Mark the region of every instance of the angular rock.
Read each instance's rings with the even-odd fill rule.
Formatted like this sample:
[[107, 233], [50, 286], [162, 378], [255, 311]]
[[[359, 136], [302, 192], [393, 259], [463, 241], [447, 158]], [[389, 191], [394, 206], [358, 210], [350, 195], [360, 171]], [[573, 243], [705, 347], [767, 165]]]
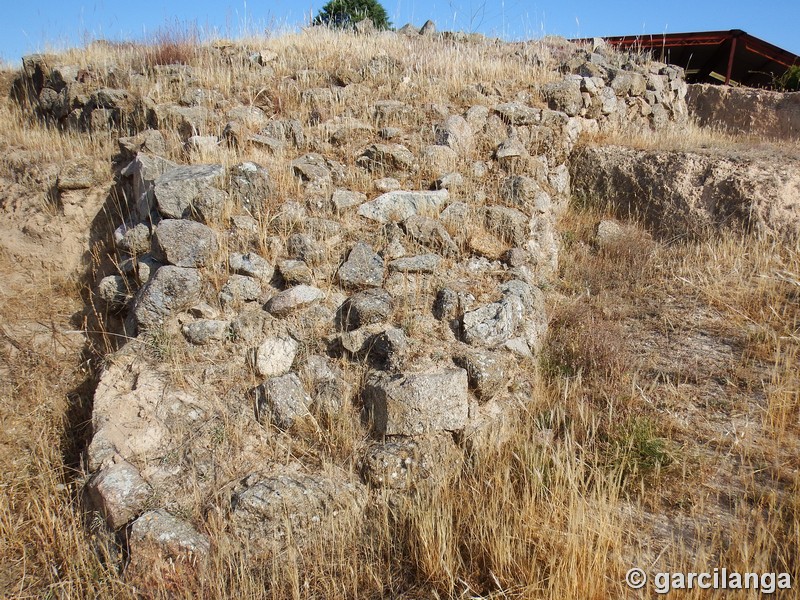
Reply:
[[563, 112], [570, 116], [578, 116], [584, 107], [583, 99], [581, 91], [581, 77], [568, 78], [561, 81], [547, 84], [542, 89], [542, 93], [549, 106], [551, 109]]
[[306, 362], [301, 373], [302, 379], [308, 383], [315, 406], [319, 409], [330, 414], [334, 414], [340, 411], [352, 397], [352, 386], [345, 380], [343, 372], [326, 357], [319, 355], [311, 355], [306, 358]]
[[452, 115], [445, 120], [442, 124], [436, 127], [434, 132], [436, 143], [440, 145], [449, 147], [462, 156], [468, 156], [473, 150], [475, 145], [474, 138], [474, 134], [470, 125], [462, 116]]
[[188, 523], [174, 516], [163, 509], [156, 509], [144, 513], [133, 523], [128, 541], [131, 554], [135, 558], [155, 548], [163, 556], [170, 559], [188, 558], [190, 560], [203, 559], [210, 553], [210, 541], [208, 536], [200, 533]]
[[123, 277], [116, 275], [112, 275], [103, 278], [99, 283], [97, 289], [97, 296], [110, 306], [116, 308], [122, 308], [133, 298], [133, 294], [131, 290], [128, 281]]
[[544, 319], [544, 303], [543, 296], [540, 290], [524, 282], [515, 280], [502, 285], [503, 297], [497, 302], [491, 303], [465, 313], [462, 318], [462, 334], [464, 341], [471, 345], [486, 347], [493, 347], [501, 344], [513, 337], [518, 328], [529, 318], [540, 321]]
[[332, 180], [332, 173], [325, 159], [322, 155], [315, 153], [309, 153], [293, 161], [291, 165], [294, 173], [304, 181], [309, 182]]
[[325, 258], [325, 248], [316, 240], [311, 236], [306, 234], [296, 233], [287, 238], [287, 253], [293, 258], [304, 262], [312, 266], [324, 262]]
[[266, 202], [272, 195], [272, 185], [270, 176], [266, 168], [254, 162], [243, 162], [231, 167], [228, 172], [231, 199], [240, 203], [242, 208], [250, 212], [252, 216], [258, 216], [263, 212]]
[[223, 341], [231, 337], [231, 327], [229, 321], [210, 319], [199, 319], [199, 320], [184, 324], [182, 327], [182, 333], [190, 343], [197, 345], [205, 345], [210, 343]]
[[413, 215], [403, 221], [402, 226], [406, 234], [423, 246], [447, 256], [454, 256], [458, 254], [458, 248], [445, 228], [438, 220], [419, 215]]
[[135, 467], [121, 458], [118, 462], [112, 463], [100, 469], [90, 480], [87, 485], [88, 496], [92, 506], [101, 513], [111, 529], [116, 530], [123, 526], [142, 512], [147, 501], [153, 493], [151, 486], [143, 479]]
[[274, 272], [273, 266], [265, 259], [257, 254], [251, 252], [246, 254], [238, 253], [231, 253], [228, 260], [230, 270], [237, 274], [251, 277], [264, 282], [268, 282], [272, 279]]
[[198, 218], [207, 222], [219, 217], [228, 198], [227, 194], [215, 186], [224, 173], [223, 167], [219, 165], [182, 165], [169, 170], [155, 180], [155, 197], [159, 212], [166, 218], [175, 219]]
[[390, 271], [404, 273], [419, 273], [430, 274], [436, 272], [443, 258], [435, 254], [426, 254], [401, 258], [391, 261], [389, 264]]
[[349, 331], [371, 324], [387, 321], [393, 309], [393, 298], [386, 290], [379, 288], [372, 288], [356, 293], [345, 302], [340, 309], [340, 321], [343, 328]]
[[278, 474], [268, 477], [247, 477], [244, 488], [233, 495], [231, 521], [233, 529], [243, 537], [248, 538], [250, 546], [264, 545], [269, 551], [274, 540], [284, 540], [291, 535], [293, 542], [301, 541], [305, 533], [320, 523], [338, 519], [355, 518], [362, 512], [366, 503], [366, 496], [362, 486], [350, 482], [344, 474], [332, 476], [321, 474]]
[[155, 183], [159, 177], [178, 166], [177, 164], [162, 157], [139, 153], [121, 172], [122, 177], [130, 178], [133, 191], [132, 221], [150, 221], [151, 212], [155, 207]]
[[250, 356], [251, 365], [258, 376], [265, 378], [270, 378], [285, 375], [290, 371], [299, 347], [298, 341], [288, 335], [268, 337], [259, 347], [252, 350]]
[[214, 230], [200, 223], [182, 219], [163, 219], [155, 229], [153, 239], [153, 256], [158, 260], [180, 267], [199, 267], [208, 263], [217, 249], [217, 237]]
[[347, 259], [340, 267], [337, 273], [338, 280], [341, 286], [348, 289], [356, 289], [366, 287], [377, 287], [383, 284], [384, 261], [369, 245], [363, 242], [358, 242], [352, 248]]
[[500, 353], [477, 349], [471, 349], [457, 354], [453, 359], [456, 365], [466, 370], [470, 386], [482, 400], [487, 400], [500, 391], [507, 382], [508, 372], [508, 364], [504, 356]]
[[464, 428], [468, 420], [469, 404], [467, 372], [463, 369], [446, 369], [437, 372], [391, 375], [380, 372], [370, 373], [362, 395], [367, 417], [376, 435], [416, 435], [438, 431], [458, 431]]
[[487, 228], [501, 239], [512, 244], [519, 246], [523, 245], [528, 239], [528, 229], [530, 218], [519, 210], [503, 206], [491, 206], [486, 209], [485, 220]]
[[419, 32], [420, 35], [426, 35], [431, 36], [436, 33], [436, 26], [433, 20], [427, 20], [420, 29]]
[[402, 186], [398, 180], [390, 177], [380, 178], [373, 181], [374, 188], [380, 192], [390, 192], [400, 190]]
[[437, 215], [450, 196], [446, 189], [436, 191], [394, 191], [385, 193], [374, 200], [363, 204], [359, 208], [358, 214], [366, 218], [383, 223], [403, 221], [416, 214]]
[[369, 352], [369, 357], [373, 362], [381, 365], [384, 369], [391, 370], [396, 370], [400, 369], [407, 354], [409, 345], [408, 340], [403, 330], [395, 327], [390, 327], [384, 331], [375, 335], [371, 341]]
[[537, 109], [517, 102], [513, 102], [496, 105], [493, 110], [498, 114], [503, 121], [510, 125], [517, 126], [532, 125], [540, 122], [542, 113], [541, 109]]
[[366, 200], [366, 196], [363, 193], [346, 190], [337, 190], [333, 193], [332, 200], [333, 207], [337, 211], [342, 211], [346, 209], [363, 204]]
[[444, 483], [457, 472], [463, 462], [463, 453], [455, 443], [450, 434], [435, 434], [423, 436], [390, 438], [374, 444], [368, 448], [361, 462], [361, 472], [365, 482], [374, 487], [405, 491], [412, 490], [424, 485], [436, 485]]
[[229, 277], [226, 283], [222, 288], [219, 295], [220, 301], [223, 305], [242, 302], [247, 302], [255, 300], [261, 295], [262, 289], [261, 285], [257, 279], [243, 275], [234, 274]]
[[506, 250], [506, 246], [503, 242], [493, 235], [483, 230], [478, 230], [470, 236], [467, 243], [469, 248], [472, 253], [480, 256], [484, 256], [492, 260], [496, 260], [500, 258]]
[[300, 260], [283, 260], [278, 263], [277, 267], [282, 279], [289, 285], [306, 284], [310, 285], [314, 282], [314, 277], [313, 273], [307, 264]]
[[195, 269], [173, 266], [163, 266], [152, 275], [147, 283], [139, 292], [135, 302], [134, 313], [139, 329], [146, 329], [162, 325], [167, 318], [177, 311], [187, 308], [199, 300], [201, 289], [201, 280], [199, 272]]
[[541, 213], [549, 213], [552, 203], [550, 196], [534, 178], [526, 176], [512, 176], [505, 179], [501, 185], [501, 196], [507, 203], [514, 207], [523, 209], [530, 213], [536, 212]]
[[456, 151], [449, 147], [444, 145], [431, 145], [425, 147], [422, 152], [422, 163], [426, 172], [436, 177], [455, 169], [458, 161], [458, 155]]
[[142, 153], [150, 154], [158, 156], [164, 156], [167, 152], [166, 142], [164, 136], [159, 130], [147, 129], [134, 136], [128, 137], [122, 137], [118, 139], [118, 143], [120, 151], [124, 159], [128, 161], [133, 160], [137, 154]]
[[312, 403], [312, 399], [305, 391], [300, 380], [296, 374], [291, 372], [284, 375], [271, 378], [257, 388], [257, 404], [260, 421], [268, 415], [272, 423], [282, 429], [290, 429], [297, 419], [309, 416], [309, 408]]
[[433, 314], [436, 319], [441, 320], [456, 318], [460, 318], [465, 312], [469, 310], [475, 300], [474, 296], [468, 293], [454, 290], [450, 288], [444, 288], [439, 290], [435, 299], [433, 307]]
[[92, 187], [94, 183], [94, 160], [88, 156], [67, 161], [62, 167], [58, 174], [56, 185], [59, 191], [64, 191], [84, 189]]
[[117, 247], [127, 253], [133, 255], [138, 255], [143, 254], [149, 251], [151, 247], [151, 234], [150, 227], [145, 223], [140, 223], [130, 226], [124, 224], [117, 228], [114, 233], [115, 241]]
[[411, 171], [414, 167], [414, 156], [406, 147], [399, 144], [372, 144], [364, 150], [360, 156], [355, 160], [357, 164], [371, 171]]
[[300, 121], [295, 119], [278, 119], [270, 122], [261, 132], [265, 135], [291, 144], [297, 148], [305, 147], [306, 141], [302, 125]]
[[259, 129], [264, 127], [270, 122], [268, 116], [259, 108], [255, 106], [238, 106], [229, 110], [226, 114], [228, 120], [240, 123], [252, 129]]
[[265, 307], [268, 312], [277, 317], [283, 317], [295, 311], [309, 306], [324, 298], [325, 294], [319, 289], [315, 287], [307, 285], [298, 285], [283, 291], [275, 295], [267, 302]]

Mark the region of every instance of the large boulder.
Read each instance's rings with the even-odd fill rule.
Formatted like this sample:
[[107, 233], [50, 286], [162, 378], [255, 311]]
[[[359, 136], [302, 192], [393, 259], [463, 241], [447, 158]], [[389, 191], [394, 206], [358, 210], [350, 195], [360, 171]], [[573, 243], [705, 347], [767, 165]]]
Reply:
[[265, 307], [268, 312], [277, 317], [284, 317], [296, 311], [300, 310], [318, 302], [326, 295], [318, 288], [308, 285], [297, 285], [281, 292], [272, 297], [267, 303]]
[[379, 288], [373, 288], [356, 293], [345, 302], [340, 309], [340, 320], [343, 328], [349, 331], [371, 324], [387, 321], [393, 309], [393, 298], [386, 290]]
[[92, 506], [102, 514], [109, 527], [114, 530], [119, 529], [143, 511], [146, 502], [151, 496], [153, 491], [149, 484], [143, 479], [135, 467], [121, 458], [116, 461], [107, 465], [97, 472], [90, 480], [87, 485], [88, 497]]
[[144, 287], [139, 291], [134, 306], [134, 313], [138, 327], [142, 330], [163, 325], [166, 319], [177, 311], [187, 308], [200, 299], [201, 289], [201, 280], [199, 272], [195, 269], [175, 266], [163, 266], [157, 270]]
[[158, 260], [180, 267], [199, 267], [208, 263], [217, 249], [217, 236], [214, 230], [200, 223], [182, 219], [166, 219], [161, 221], [155, 229], [153, 240], [153, 256]]
[[583, 147], [570, 162], [573, 193], [579, 198], [590, 202], [599, 198], [615, 207], [620, 214], [639, 214], [658, 234], [704, 237], [720, 230], [751, 230], [792, 239], [800, 239], [800, 213], [797, 200], [800, 196], [800, 178], [797, 159], [770, 154], [768, 161], [756, 151], [707, 154], [702, 153], [636, 149], [619, 147]]
[[273, 377], [259, 386], [256, 391], [258, 411], [262, 419], [267, 415], [270, 421], [282, 429], [288, 429], [299, 419], [309, 415], [309, 408], [312, 403], [312, 399], [306, 392], [298, 376], [291, 372], [284, 375]]
[[[529, 320], [538, 325], [531, 331], [532, 337], [534, 329], [538, 335], [543, 334], [541, 323], [546, 323], [543, 294], [538, 288], [521, 281], [513, 280], [503, 285], [501, 299], [465, 313], [462, 318], [462, 334], [464, 341], [471, 345], [491, 348], [505, 343], [515, 335], [519, 327]], [[531, 342], [539, 342], [532, 339]]]
[[468, 379], [465, 369], [444, 369], [440, 371], [392, 375], [382, 372], [373, 372], [368, 378], [362, 394], [367, 417], [376, 435], [414, 435], [439, 431], [459, 431], [467, 424], [469, 410]]
[[359, 207], [358, 214], [368, 219], [383, 223], [403, 221], [416, 214], [437, 215], [449, 198], [448, 190], [428, 191], [404, 191], [398, 190], [385, 193], [374, 200], [364, 203]]
[[228, 198], [227, 194], [216, 186], [224, 174], [223, 166], [218, 165], [181, 165], [167, 171], [155, 180], [155, 198], [159, 212], [166, 218], [177, 219], [194, 218], [205, 221], [212, 220], [219, 217]]
[[341, 286], [348, 289], [355, 289], [367, 287], [377, 287], [383, 284], [384, 266], [384, 261], [372, 248], [369, 244], [358, 242], [352, 248], [347, 259], [340, 267], [337, 274], [338, 280]]
[[334, 472], [333, 474], [281, 473], [267, 476], [255, 475], [246, 478], [243, 485], [234, 494], [231, 501], [231, 524], [234, 532], [247, 541], [252, 548], [270, 550], [275, 542], [288, 542], [289, 537], [296, 543], [302, 543], [318, 527], [342, 520], [346, 527], [352, 527], [352, 523], [359, 517], [366, 504], [366, 495], [364, 487], [350, 480], [344, 473]]

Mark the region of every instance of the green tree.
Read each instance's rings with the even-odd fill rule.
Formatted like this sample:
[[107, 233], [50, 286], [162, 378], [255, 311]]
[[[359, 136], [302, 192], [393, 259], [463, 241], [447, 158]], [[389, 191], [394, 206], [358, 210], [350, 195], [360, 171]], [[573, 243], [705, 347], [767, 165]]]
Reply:
[[391, 25], [384, 7], [376, 0], [330, 0], [320, 11], [312, 21], [313, 25], [325, 25], [342, 28], [349, 27], [366, 18], [370, 18], [377, 29], [388, 29]]

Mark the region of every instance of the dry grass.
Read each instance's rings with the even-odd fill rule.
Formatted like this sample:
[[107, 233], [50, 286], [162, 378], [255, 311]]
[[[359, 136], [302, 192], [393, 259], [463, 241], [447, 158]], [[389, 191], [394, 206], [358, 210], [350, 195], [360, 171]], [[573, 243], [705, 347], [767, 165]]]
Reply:
[[[0, 273], [5, 279], [0, 314], [2, 324], [52, 324], [42, 339], [19, 331], [0, 330], [2, 429], [0, 452], [0, 589], [6, 597], [187, 598], [600, 598], [626, 597], [623, 575], [634, 564], [650, 570], [697, 571], [720, 565], [743, 571], [787, 571], [800, 577], [800, 511], [798, 346], [800, 257], [797, 249], [752, 238], [726, 237], [667, 246], [654, 242], [634, 223], [626, 239], [599, 249], [592, 237], [599, 209], [572, 209], [562, 224], [565, 240], [546, 367], [533, 381], [524, 406], [507, 416], [509, 439], [474, 458], [446, 484], [391, 503], [376, 502], [359, 522], [341, 522], [302, 545], [279, 549], [257, 562], [228, 540], [224, 520], [199, 501], [188, 509], [215, 542], [208, 565], [161, 562], [118, 572], [115, 546], [85, 521], [80, 502], [83, 473], [78, 454], [87, 440], [93, 364], [58, 333], [81, 326], [71, 318], [85, 307], [83, 284], [56, 272], [29, 279], [31, 268], [6, 252], [0, 254]], [[375, 56], [386, 56], [369, 75], [370, 87], [351, 102], [328, 102], [318, 108], [328, 118], [345, 115], [375, 123], [369, 107], [378, 98], [398, 98], [418, 106], [444, 99], [466, 108], [457, 96], [466, 82], [500, 81], [510, 98], [549, 76], [545, 71], [523, 74], [524, 58], [495, 47], [399, 38], [362, 38], [323, 30], [249, 42], [250, 47], [278, 52], [269, 81], [235, 55], [200, 44], [172, 51], [165, 41], [163, 61], [186, 57], [195, 67], [195, 85], [287, 115], [310, 118], [312, 109], [301, 97], [310, 80], [329, 87], [329, 76], [298, 72], [338, 64], [337, 79], [353, 78]], [[4, 104], [0, 116], [5, 143], [42, 168], [42, 175], [25, 180], [9, 158], [4, 159], [0, 176], [34, 195], [60, 158], [86, 155], [109, 161], [112, 140], [41, 128]], [[365, 441], [359, 420], [349, 413], [334, 419], [321, 415], [293, 440], [270, 433], [268, 445], [350, 470]], [[270, 168], [279, 199], [300, 197], [300, 190], [287, 165], [293, 156], [227, 148], [189, 160], [256, 160]], [[136, 65], [142, 48], [94, 46], [64, 58], [82, 65]], [[152, 344], [179, 372], [175, 382], [191, 385], [194, 356], [182, 340], [159, 340]], [[152, 91], [159, 102], [177, 101], [190, 83], [180, 80], [168, 86], [151, 74], [128, 83], [140, 92]], [[705, 333], [715, 353], [722, 342], [734, 349], [732, 364], [717, 368], [699, 348], [669, 345]], [[235, 420], [223, 420], [207, 434], [219, 448], [230, 449], [241, 443]], [[273, 235], [283, 244], [291, 231], [269, 229], [276, 206], [269, 206], [259, 243], [266, 250]], [[364, 366], [347, 365], [347, 379], [358, 385]], [[178, 139], [169, 140], [173, 158], [186, 161]], [[724, 597], [693, 589], [687, 598]], [[345, 229], [344, 244], [364, 233]], [[710, 397], [711, 383], [729, 394]], [[420, 114], [403, 123], [411, 126], [428, 118]], [[350, 167], [354, 156], [343, 152], [338, 158]], [[367, 181], [354, 177], [354, 188], [363, 189]]]

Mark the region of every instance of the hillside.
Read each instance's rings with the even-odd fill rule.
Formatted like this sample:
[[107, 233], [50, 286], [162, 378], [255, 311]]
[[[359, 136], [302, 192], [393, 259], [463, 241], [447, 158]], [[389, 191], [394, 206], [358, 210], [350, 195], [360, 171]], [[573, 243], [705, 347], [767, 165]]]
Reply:
[[[426, 27], [425, 31], [342, 33], [315, 27], [297, 34], [205, 43], [176, 31], [152, 46], [99, 42], [63, 54], [26, 56], [21, 72], [4, 73], [0, 118], [1, 407], [0, 590], [8, 597], [579, 598], [643, 597], [625, 585], [625, 572], [735, 571], [800, 575], [800, 322], [800, 182], [797, 143], [729, 134], [696, 125], [687, 109], [682, 70], [638, 56], [551, 39], [516, 44]], [[752, 597], [694, 588], [686, 597]]]

